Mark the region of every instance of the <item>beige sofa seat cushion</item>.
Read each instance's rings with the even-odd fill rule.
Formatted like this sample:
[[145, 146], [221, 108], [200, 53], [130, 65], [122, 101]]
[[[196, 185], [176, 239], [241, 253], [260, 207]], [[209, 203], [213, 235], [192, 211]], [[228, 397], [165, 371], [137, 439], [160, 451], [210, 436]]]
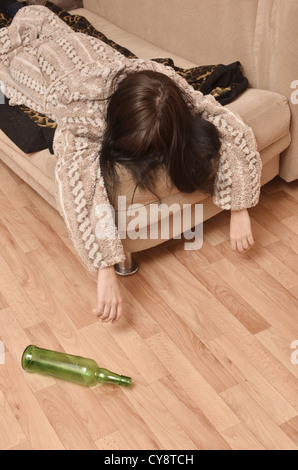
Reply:
[[5, 153], [13, 160], [16, 160], [19, 166], [27, 168], [30, 164], [31, 173], [33, 178], [42, 172], [49, 179], [54, 181], [55, 177], [55, 173], [56, 159], [55, 155], [51, 154], [48, 149], [43, 150], [38, 152], [28, 154], [24, 154], [1, 130], [0, 135], [2, 149], [5, 149]]
[[251, 127], [254, 131], [258, 145], [259, 152], [289, 134], [289, 127], [291, 115], [287, 99], [283, 96], [277, 93], [265, 90], [255, 89], [248, 89], [234, 101], [226, 106], [231, 110], [240, 115], [246, 124]]

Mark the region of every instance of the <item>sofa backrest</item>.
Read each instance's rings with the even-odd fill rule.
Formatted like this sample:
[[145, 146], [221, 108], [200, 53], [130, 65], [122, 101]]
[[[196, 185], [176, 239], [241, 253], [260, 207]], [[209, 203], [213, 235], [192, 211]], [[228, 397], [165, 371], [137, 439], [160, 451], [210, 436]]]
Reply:
[[256, 14], [258, 7], [258, 0], [84, 0], [84, 6], [88, 9], [94, 11], [118, 26], [161, 48], [165, 49], [200, 65], [223, 63], [230, 63], [237, 60], [244, 64], [246, 74], [252, 75], [254, 64], [254, 58], [252, 53], [256, 20]]

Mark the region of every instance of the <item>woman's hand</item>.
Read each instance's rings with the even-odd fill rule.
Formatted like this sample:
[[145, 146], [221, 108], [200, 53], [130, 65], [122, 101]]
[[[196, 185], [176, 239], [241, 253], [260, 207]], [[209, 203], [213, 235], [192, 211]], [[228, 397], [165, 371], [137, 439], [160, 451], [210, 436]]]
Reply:
[[247, 208], [239, 211], [231, 211], [230, 226], [230, 238], [231, 248], [235, 251], [237, 251], [242, 253], [246, 251], [254, 245], [254, 241], [251, 228], [251, 223], [249, 214]]
[[123, 302], [117, 277], [113, 266], [99, 271], [98, 276], [97, 289], [98, 305], [95, 311], [96, 315], [104, 322], [112, 321], [113, 323], [118, 321], [121, 317], [123, 313]]

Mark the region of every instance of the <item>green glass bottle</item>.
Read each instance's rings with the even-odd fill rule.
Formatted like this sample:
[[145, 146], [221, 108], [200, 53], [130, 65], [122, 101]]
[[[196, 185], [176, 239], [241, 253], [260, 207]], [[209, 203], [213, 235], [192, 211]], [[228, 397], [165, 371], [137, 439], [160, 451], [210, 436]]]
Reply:
[[22, 366], [25, 371], [38, 373], [44, 375], [48, 375], [85, 386], [92, 386], [98, 383], [109, 383], [129, 387], [132, 381], [131, 378], [113, 373], [106, 369], [99, 368], [97, 363], [92, 359], [85, 358], [40, 348], [30, 344], [25, 350], [22, 356]]

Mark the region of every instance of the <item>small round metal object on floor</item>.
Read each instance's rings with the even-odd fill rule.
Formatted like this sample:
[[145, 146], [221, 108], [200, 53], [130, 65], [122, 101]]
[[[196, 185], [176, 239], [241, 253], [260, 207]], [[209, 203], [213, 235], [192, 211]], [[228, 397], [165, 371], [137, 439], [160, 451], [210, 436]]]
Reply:
[[131, 254], [127, 254], [127, 259], [123, 262], [115, 265], [114, 267], [116, 274], [120, 275], [121, 276], [129, 276], [134, 274], [138, 271], [139, 267], [137, 263], [132, 258]]

